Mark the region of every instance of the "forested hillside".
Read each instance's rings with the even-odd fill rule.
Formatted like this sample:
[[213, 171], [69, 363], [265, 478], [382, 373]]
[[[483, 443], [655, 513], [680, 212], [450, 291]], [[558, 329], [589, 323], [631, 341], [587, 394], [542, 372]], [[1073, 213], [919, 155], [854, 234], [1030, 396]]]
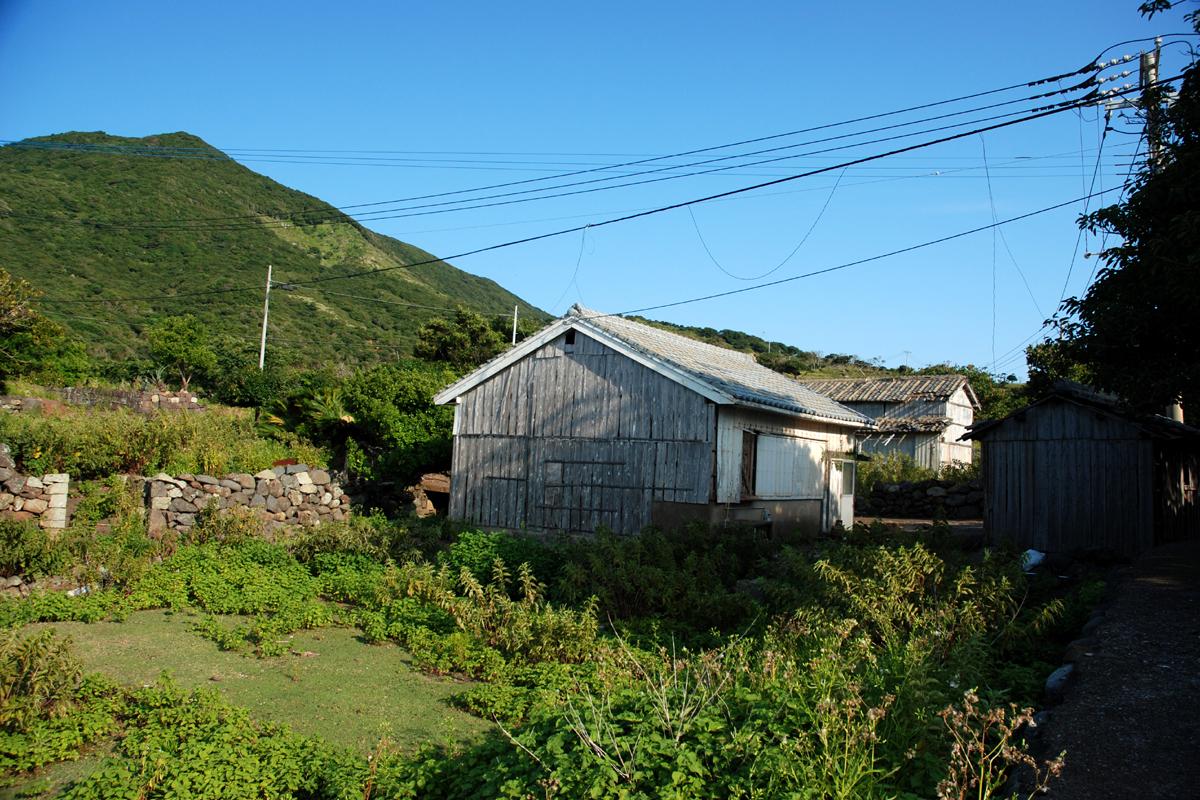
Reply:
[[[27, 140], [0, 148], [0, 266], [46, 293], [39, 307], [82, 339], [95, 357], [120, 358], [143, 354], [143, 331], [154, 317], [191, 313], [228, 339], [256, 344], [262, 309], [261, 289], [174, 300], [173, 295], [265, 283], [267, 264], [273, 265], [275, 281], [284, 283], [361, 270], [389, 270], [380, 274], [273, 293], [271, 322], [274, 340], [287, 345], [299, 362], [366, 361], [409, 354], [421, 324], [445, 308], [461, 304], [486, 313], [520, 306], [523, 316], [546, 320], [545, 315], [491, 280], [477, 277], [441, 261], [408, 269], [388, 269], [435, 259], [428, 252], [366, 229], [321, 200], [282, 185], [239, 164], [191, 134], [173, 133], [134, 139], [95, 133], [72, 133]], [[147, 298], [131, 301], [106, 298]]]

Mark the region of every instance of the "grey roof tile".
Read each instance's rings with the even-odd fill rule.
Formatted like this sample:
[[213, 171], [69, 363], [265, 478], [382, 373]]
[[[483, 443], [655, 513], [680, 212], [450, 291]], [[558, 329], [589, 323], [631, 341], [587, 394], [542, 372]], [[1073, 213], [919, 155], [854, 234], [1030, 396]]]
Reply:
[[796, 381], [761, 365], [749, 354], [709, 344], [632, 320], [591, 310], [576, 304], [567, 313], [567, 317], [576, 317], [586, 326], [593, 326], [644, 353], [662, 360], [746, 404], [869, 426], [871, 419]]
[[825, 379], [803, 379], [805, 385], [840, 402], [908, 402], [918, 399], [929, 399], [942, 400], [950, 398], [960, 387], [967, 383], [966, 377], [960, 374], [865, 378]]

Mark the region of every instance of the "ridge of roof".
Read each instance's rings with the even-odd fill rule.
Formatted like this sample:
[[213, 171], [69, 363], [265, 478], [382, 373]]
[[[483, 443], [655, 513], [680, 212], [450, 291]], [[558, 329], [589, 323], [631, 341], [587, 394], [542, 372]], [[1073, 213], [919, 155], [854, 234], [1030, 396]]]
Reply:
[[806, 386], [802, 383], [759, 364], [752, 355], [692, 339], [677, 333], [615, 315], [605, 314], [575, 303], [563, 319], [575, 318], [586, 328], [593, 328], [648, 356], [664, 361], [743, 404], [869, 427], [872, 423], [868, 417]]
[[1120, 398], [1114, 395], [1077, 382], [1062, 379], [1055, 381], [1050, 391], [1040, 399], [1001, 418], [978, 421], [969, 427], [959, 440], [977, 439], [983, 433], [1050, 401], [1057, 400], [1087, 407], [1126, 421], [1140, 428], [1149, 435], [1169, 439], [1185, 439], [1200, 440], [1200, 428], [1170, 418], [1160, 414], [1141, 413], [1124, 406]]
[[863, 378], [802, 379], [803, 384], [840, 402], [908, 402], [918, 399], [947, 399], [965, 385], [972, 400], [977, 403], [966, 376], [959, 373], [938, 375], [886, 376]]

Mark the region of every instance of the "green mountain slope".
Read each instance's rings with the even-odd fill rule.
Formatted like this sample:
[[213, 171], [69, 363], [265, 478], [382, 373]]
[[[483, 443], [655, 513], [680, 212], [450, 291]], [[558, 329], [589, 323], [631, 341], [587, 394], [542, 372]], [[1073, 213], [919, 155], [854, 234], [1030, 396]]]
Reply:
[[[174, 294], [265, 283], [267, 263], [272, 265], [276, 282], [302, 281], [320, 276], [414, 264], [435, 258], [418, 248], [368, 230], [315, 197], [290, 189], [231, 160], [195, 136], [179, 132], [135, 139], [96, 133], [67, 133], [0, 147], [0, 265], [43, 290], [42, 310], [82, 338], [96, 355], [118, 359], [142, 353], [142, 331], [156, 316], [190, 313], [202, 318], [217, 333], [242, 342], [257, 344], [263, 299], [261, 289], [172, 300]], [[430, 317], [449, 313], [418, 306], [445, 307], [461, 304], [488, 314], [520, 306], [522, 316], [542, 321], [549, 317], [495, 283], [440, 262], [271, 294], [271, 341], [286, 349], [289, 361], [307, 363], [367, 361], [409, 354], [419, 326]], [[329, 220], [318, 225], [296, 225], [295, 221]], [[104, 149], [120, 145], [121, 155]], [[346, 294], [388, 302], [365, 301]]]

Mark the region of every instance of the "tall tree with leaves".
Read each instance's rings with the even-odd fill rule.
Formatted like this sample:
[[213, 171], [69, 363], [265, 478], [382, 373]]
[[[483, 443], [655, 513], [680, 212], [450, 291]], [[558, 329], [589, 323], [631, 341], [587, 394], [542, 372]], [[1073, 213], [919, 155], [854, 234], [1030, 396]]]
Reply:
[[155, 321], [148, 330], [148, 334], [151, 356], [157, 364], [178, 374], [182, 389], [186, 391], [193, 378], [207, 376], [215, 370], [218, 360], [209, 331], [203, 323], [192, 315], [166, 317]]
[[[1161, 110], [1166, 89], [1159, 87], [1149, 97], [1148, 111], [1158, 117], [1151, 135], [1157, 136], [1161, 156], [1147, 163], [1131, 184], [1126, 201], [1100, 209], [1080, 220], [1089, 231], [1118, 236], [1121, 243], [1101, 253], [1102, 268], [1083, 296], [1065, 300], [1056, 321], [1061, 335], [1055, 359], [1082, 365], [1098, 387], [1115, 392], [1136, 408], [1160, 412], [1178, 398], [1195, 410], [1200, 402], [1200, 251], [1200, 73], [1194, 60], [1185, 72], [1177, 98], [1169, 107]], [[1174, 5], [1165, 0], [1143, 4], [1141, 12], [1151, 16]], [[1194, 11], [1186, 17], [1200, 32], [1200, 19]]]
[[13, 276], [0, 267], [0, 383], [8, 376], [21, 374], [31, 368], [43, 350], [53, 345], [63, 334], [63, 329], [33, 308], [32, 301], [41, 294], [24, 280]]
[[418, 341], [414, 349], [414, 355], [425, 361], [446, 363], [461, 371], [469, 370], [490, 359], [504, 350], [507, 344], [504, 337], [493, 328], [483, 316], [460, 305], [456, 310], [454, 320], [438, 318], [432, 319], [418, 330]]

